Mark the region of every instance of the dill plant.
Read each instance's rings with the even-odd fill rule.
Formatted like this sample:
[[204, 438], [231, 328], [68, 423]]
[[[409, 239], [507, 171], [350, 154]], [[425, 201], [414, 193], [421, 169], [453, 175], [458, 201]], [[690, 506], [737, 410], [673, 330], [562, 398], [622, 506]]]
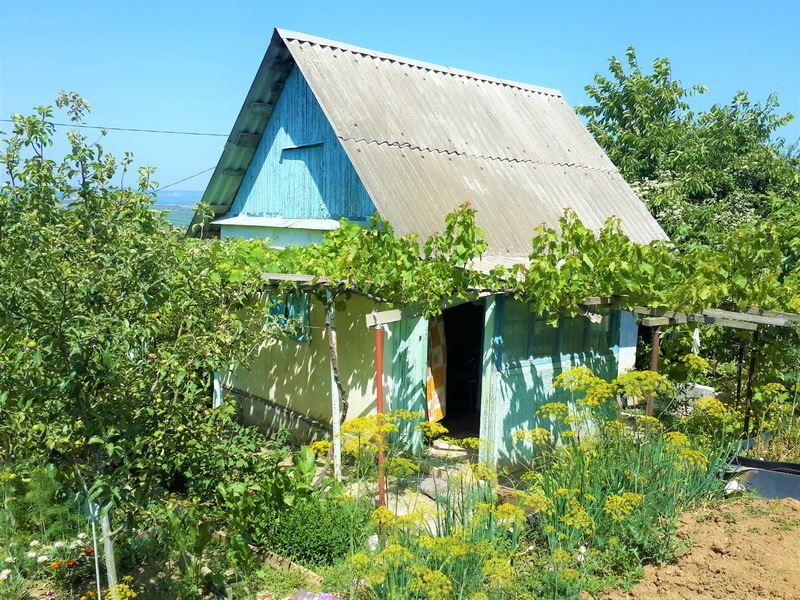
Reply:
[[[352, 554], [347, 561], [353, 575], [353, 594], [378, 599], [422, 599], [481, 598], [492, 599], [517, 598], [513, 561], [520, 546], [525, 514], [521, 507], [508, 504], [496, 505], [492, 487], [499, 474], [493, 466], [482, 464], [472, 464], [463, 467], [457, 474], [448, 478], [446, 489], [437, 490], [434, 507], [419, 503], [412, 512], [401, 514], [383, 506], [376, 509], [372, 517], [381, 534], [378, 547], [372, 551]], [[408, 445], [402, 434], [423, 433], [428, 440], [446, 434], [447, 430], [437, 423], [422, 421], [410, 427], [406, 424], [419, 420], [422, 414], [396, 411], [375, 417], [365, 417], [352, 427], [342, 427], [346, 441], [342, 447], [369, 452], [372, 460], [376, 443], [383, 443], [388, 452], [386, 471], [392, 485], [399, 492], [402, 480], [419, 472], [418, 462], [405, 456], [393, 456], [392, 452], [402, 452]], [[379, 422], [392, 424], [402, 432], [390, 444], [375, 434]], [[485, 446], [485, 441], [475, 438], [458, 442], [476, 448]]]
[[638, 419], [635, 428], [607, 415], [616, 412], [616, 393], [640, 396], [667, 389], [668, 382], [656, 373], [643, 372], [622, 376], [608, 383], [598, 378], [585, 366], [559, 375], [554, 384], [572, 392], [572, 402], [543, 405], [538, 416], [550, 420], [551, 427], [515, 432], [514, 439], [531, 444], [535, 451], [533, 469], [522, 478], [526, 486], [522, 502], [539, 517], [534, 536], [540, 543], [527, 585], [545, 589], [554, 597], [569, 597], [584, 589], [599, 589], [630, 575], [647, 562], [659, 562], [673, 558], [677, 545], [675, 534], [678, 516], [695, 502], [719, 494], [722, 486], [718, 476], [725, 453], [681, 432], [665, 432], [658, 418], [646, 417]]

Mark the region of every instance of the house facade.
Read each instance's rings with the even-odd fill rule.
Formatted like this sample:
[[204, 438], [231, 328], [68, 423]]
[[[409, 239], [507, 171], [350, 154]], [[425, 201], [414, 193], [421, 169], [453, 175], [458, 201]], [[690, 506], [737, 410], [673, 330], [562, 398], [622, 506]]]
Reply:
[[[267, 238], [278, 247], [319, 242], [343, 218], [363, 223], [375, 212], [387, 219], [399, 234], [414, 232], [425, 238], [443, 227], [445, 216], [466, 201], [474, 207], [490, 248], [474, 268], [526, 262], [534, 227], [543, 222], [555, 225], [565, 208], [572, 208], [587, 226], [598, 229], [611, 215], [620, 218], [626, 235], [641, 243], [667, 238], [558, 92], [402, 58], [283, 30], [276, 30], [204, 196], [216, 215], [206, 231], [221, 237]], [[375, 412], [376, 394], [374, 324], [384, 326], [384, 387], [388, 411], [403, 408], [424, 412], [458, 434], [479, 436], [492, 442], [486, 460], [506, 462], [521, 458], [510, 440], [512, 431], [537, 427], [536, 408], [561, 397], [551, 384], [556, 375], [573, 366], [586, 365], [605, 377], [633, 368], [637, 324], [632, 314], [607, 310], [598, 321], [581, 316], [561, 320], [556, 328], [508, 296], [490, 295], [445, 308], [440, 318], [424, 319], [412, 306], [397, 311], [355, 295], [335, 316], [341, 377], [349, 395], [348, 418]], [[269, 428], [288, 425], [300, 440], [327, 436], [337, 395], [324, 328], [324, 302], [312, 297], [303, 308], [307, 332], [301, 339], [276, 341], [263, 348], [251, 370], [228, 375], [223, 387], [240, 398], [243, 420]]]

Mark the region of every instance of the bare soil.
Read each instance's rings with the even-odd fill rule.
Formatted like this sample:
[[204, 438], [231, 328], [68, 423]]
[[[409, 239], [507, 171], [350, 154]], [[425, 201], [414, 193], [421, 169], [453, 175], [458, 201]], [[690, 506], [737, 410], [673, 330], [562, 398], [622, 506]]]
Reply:
[[800, 502], [792, 499], [775, 500], [739, 499], [718, 507], [701, 509], [684, 515], [681, 520], [678, 536], [690, 548], [673, 564], [646, 567], [644, 579], [629, 591], [610, 590], [596, 597], [596, 600], [643, 600], [647, 599], [686, 600], [715, 599], [719, 598], [756, 600], [765, 599], [800, 600]]

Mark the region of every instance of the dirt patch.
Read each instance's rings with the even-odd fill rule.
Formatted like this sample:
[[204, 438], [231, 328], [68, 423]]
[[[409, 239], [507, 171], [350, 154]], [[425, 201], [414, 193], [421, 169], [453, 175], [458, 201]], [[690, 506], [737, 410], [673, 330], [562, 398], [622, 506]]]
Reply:
[[712, 509], [703, 509], [685, 514], [681, 520], [678, 537], [691, 547], [675, 564], [646, 567], [644, 580], [627, 592], [612, 590], [598, 596], [597, 600], [642, 600], [646, 599], [691, 600], [724, 598], [800, 600], [800, 502], [792, 499], [774, 500], [741, 499]]

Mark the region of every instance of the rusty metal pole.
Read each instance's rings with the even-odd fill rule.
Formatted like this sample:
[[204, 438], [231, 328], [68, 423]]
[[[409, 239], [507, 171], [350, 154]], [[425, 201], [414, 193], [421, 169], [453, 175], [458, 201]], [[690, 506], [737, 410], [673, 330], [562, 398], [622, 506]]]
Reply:
[[[653, 332], [651, 359], [651, 363], [650, 370], [656, 372], [658, 369], [658, 364], [660, 344], [660, 335], [661, 333], [660, 326], [657, 326]], [[652, 418], [654, 411], [654, 407], [655, 391], [648, 397], [646, 415]]]
[[[383, 344], [382, 325], [376, 323], [375, 330], [376, 374], [376, 410], [380, 416], [384, 413], [383, 367]], [[379, 415], [378, 419], [378, 425], [381, 431], [380, 436], [380, 443], [377, 456], [379, 506], [386, 506], [386, 484], [384, 466], [384, 453], [383, 449], [384, 439], [384, 434], [382, 430], [383, 421]]]

